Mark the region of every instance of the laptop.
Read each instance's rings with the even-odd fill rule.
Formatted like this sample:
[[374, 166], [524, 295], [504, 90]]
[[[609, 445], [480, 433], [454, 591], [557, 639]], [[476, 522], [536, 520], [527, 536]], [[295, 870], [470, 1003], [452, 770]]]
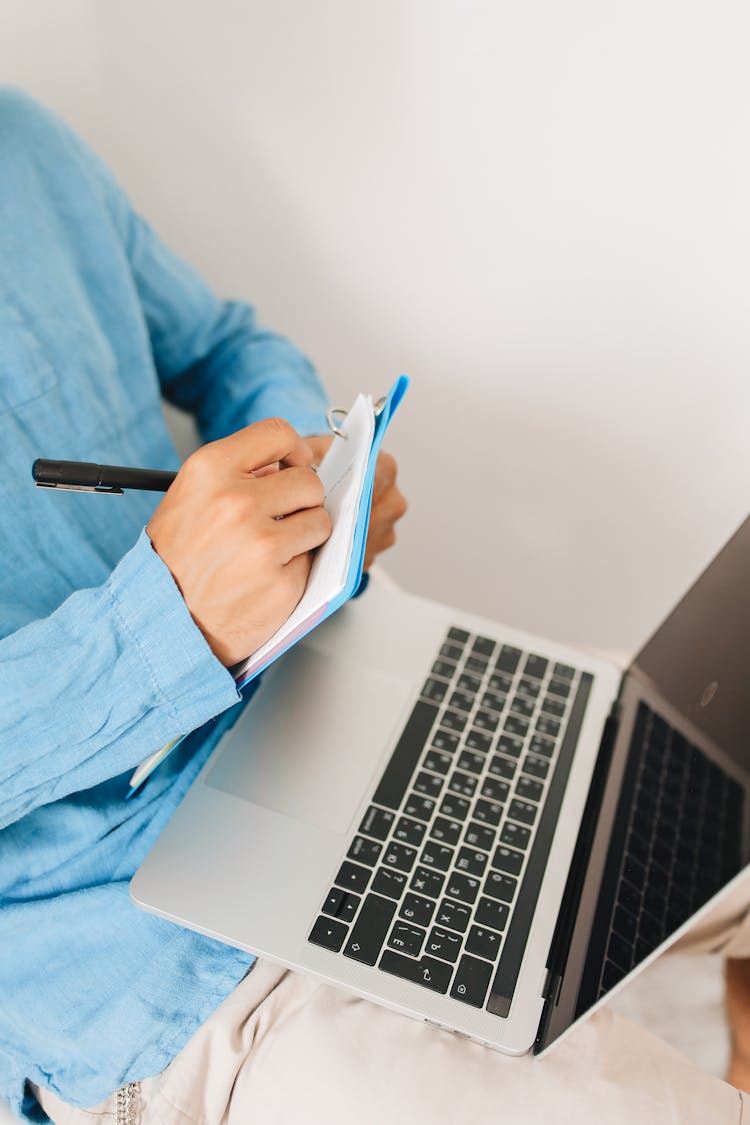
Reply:
[[750, 844], [750, 522], [748, 518], [625, 670], [582, 652], [373, 581], [364, 596], [348, 604], [272, 666], [232, 729], [226, 733], [130, 884], [133, 902], [148, 911], [511, 1055], [546, 1049], [679, 936], [742, 876]]

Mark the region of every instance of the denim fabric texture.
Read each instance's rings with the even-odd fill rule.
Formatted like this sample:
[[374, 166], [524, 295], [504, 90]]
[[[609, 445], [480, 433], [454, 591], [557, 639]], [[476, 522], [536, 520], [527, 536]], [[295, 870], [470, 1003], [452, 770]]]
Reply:
[[[303, 434], [326, 432], [325, 397], [310, 362], [288, 341], [259, 327], [247, 304], [220, 301], [197, 274], [172, 254], [133, 210], [109, 171], [59, 119], [16, 90], [0, 90], [0, 746], [0, 1093], [30, 1120], [47, 1120], [25, 1090], [27, 1079], [77, 1106], [93, 1106], [123, 1084], [159, 1073], [245, 974], [253, 957], [135, 909], [128, 898], [128, 881], [211, 750], [242, 705], [231, 676], [213, 655], [143, 529], [160, 497], [137, 491], [113, 498], [34, 488], [31, 478], [33, 459], [47, 457], [169, 469], [180, 465], [162, 417], [161, 395], [194, 414], [205, 440], [219, 438], [258, 418], [282, 414]], [[144, 757], [187, 730], [195, 732], [130, 801], [125, 800], [130, 773]]]

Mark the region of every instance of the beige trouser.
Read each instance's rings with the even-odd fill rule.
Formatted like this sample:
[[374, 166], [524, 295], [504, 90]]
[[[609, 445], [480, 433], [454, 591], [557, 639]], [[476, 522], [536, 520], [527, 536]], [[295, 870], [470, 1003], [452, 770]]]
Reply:
[[[717, 1078], [707, 1075], [658, 1038], [605, 1008], [585, 1021], [544, 1058], [505, 1056], [387, 1010], [299, 974], [260, 961], [162, 1074], [140, 1083], [140, 1125], [357, 1125], [500, 1122], [510, 1125], [625, 1125], [737, 1125], [745, 1108], [745, 1125], [750, 1125], [750, 1099]], [[679, 945], [683, 950], [720, 952], [733, 957], [750, 956], [750, 889], [745, 884]], [[115, 1118], [115, 1095], [91, 1110], [77, 1110], [42, 1089], [37, 1096], [56, 1125], [98, 1125]]]

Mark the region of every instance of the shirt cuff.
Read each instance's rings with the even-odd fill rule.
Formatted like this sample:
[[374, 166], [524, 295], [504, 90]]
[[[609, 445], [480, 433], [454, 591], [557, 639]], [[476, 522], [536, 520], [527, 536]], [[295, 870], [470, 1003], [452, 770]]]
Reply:
[[114, 570], [107, 584], [110, 600], [123, 631], [132, 642], [131, 650], [140, 666], [134, 673], [147, 677], [183, 731], [192, 730], [233, 705], [241, 698], [231, 674], [215, 656], [194, 621], [169, 570], [153, 547], [145, 528], [133, 547]]

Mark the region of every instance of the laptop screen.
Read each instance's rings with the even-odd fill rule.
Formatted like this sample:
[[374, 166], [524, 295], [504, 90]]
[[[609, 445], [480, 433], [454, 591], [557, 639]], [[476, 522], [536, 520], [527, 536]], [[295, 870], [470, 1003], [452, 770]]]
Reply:
[[749, 858], [748, 815], [750, 796], [750, 519], [746, 521], [634, 659], [622, 682], [616, 717], [603, 742], [551, 955], [551, 992], [536, 1047], [537, 1051], [548, 1045], [649, 957], [743, 869]]

